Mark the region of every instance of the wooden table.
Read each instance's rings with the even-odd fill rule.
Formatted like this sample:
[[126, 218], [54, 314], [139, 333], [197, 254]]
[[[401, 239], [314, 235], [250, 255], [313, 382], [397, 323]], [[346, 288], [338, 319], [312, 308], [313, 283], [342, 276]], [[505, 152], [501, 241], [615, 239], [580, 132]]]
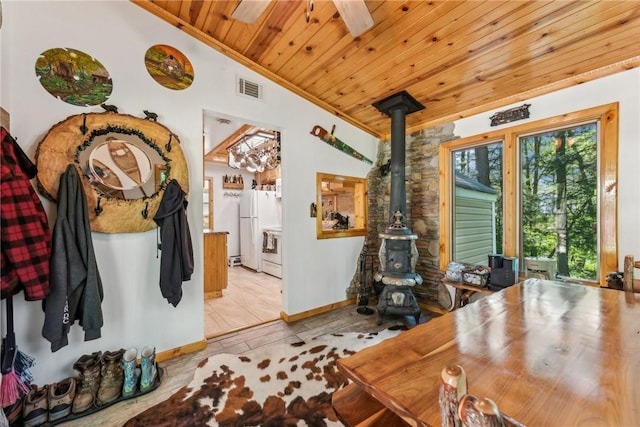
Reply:
[[452, 363], [461, 365], [467, 373], [469, 393], [494, 400], [502, 412], [529, 426], [640, 426], [640, 294], [537, 279], [529, 280], [488, 296], [339, 361], [337, 366], [354, 382], [333, 394], [333, 404], [341, 420], [349, 426], [440, 426], [438, 387], [440, 373], [444, 366]]

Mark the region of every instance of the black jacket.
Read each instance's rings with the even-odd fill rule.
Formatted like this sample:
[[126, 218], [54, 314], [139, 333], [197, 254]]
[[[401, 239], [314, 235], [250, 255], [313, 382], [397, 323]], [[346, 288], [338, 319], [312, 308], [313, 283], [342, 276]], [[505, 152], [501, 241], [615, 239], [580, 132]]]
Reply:
[[186, 195], [176, 180], [171, 180], [168, 184], [154, 219], [160, 229], [161, 247], [160, 288], [163, 295], [175, 308], [182, 298], [182, 282], [190, 280], [194, 267], [193, 250], [191, 237], [186, 215], [187, 204]]
[[96, 261], [89, 222], [87, 202], [78, 173], [74, 165], [70, 164], [60, 178], [57, 203], [57, 218], [54, 226], [52, 240], [52, 253], [50, 261], [50, 293], [45, 302], [45, 319], [42, 335], [51, 342], [51, 351], [55, 352], [68, 344], [68, 331], [77, 319], [85, 332], [85, 341], [100, 338], [103, 319], [101, 304], [103, 297], [103, 288]]

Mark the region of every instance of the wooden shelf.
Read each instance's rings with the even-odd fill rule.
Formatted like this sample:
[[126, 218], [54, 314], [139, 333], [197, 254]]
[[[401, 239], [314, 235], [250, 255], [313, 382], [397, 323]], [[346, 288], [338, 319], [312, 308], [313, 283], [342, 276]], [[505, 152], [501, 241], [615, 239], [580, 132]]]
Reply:
[[244, 189], [244, 184], [242, 183], [224, 183], [224, 181], [222, 185], [223, 189]]

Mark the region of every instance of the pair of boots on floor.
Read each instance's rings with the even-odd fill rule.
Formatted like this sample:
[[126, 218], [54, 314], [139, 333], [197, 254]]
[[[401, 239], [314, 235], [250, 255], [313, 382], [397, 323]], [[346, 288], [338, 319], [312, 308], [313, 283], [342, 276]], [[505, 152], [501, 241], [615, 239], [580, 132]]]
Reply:
[[74, 363], [73, 368], [79, 372], [79, 376], [68, 378], [60, 382], [42, 387], [32, 386], [24, 401], [23, 420], [25, 427], [37, 426], [48, 421], [53, 422], [72, 414], [79, 414], [95, 407], [103, 406], [116, 400], [121, 397], [131, 397], [139, 390], [144, 393], [150, 390], [154, 384], [157, 372], [155, 360], [155, 346], [145, 346], [141, 353], [141, 365], [137, 367], [137, 348], [131, 348], [127, 350], [121, 349], [116, 351], [96, 352], [89, 355], [83, 355]]
[[73, 366], [80, 374], [77, 380], [76, 396], [73, 402], [72, 412], [75, 414], [83, 412], [95, 405], [100, 407], [121, 397], [132, 397], [139, 387], [141, 393], [147, 392], [152, 386], [156, 378], [155, 347], [147, 346], [142, 349], [140, 367], [137, 366], [137, 348], [131, 348], [127, 350], [121, 349], [114, 352], [96, 353], [82, 356]]

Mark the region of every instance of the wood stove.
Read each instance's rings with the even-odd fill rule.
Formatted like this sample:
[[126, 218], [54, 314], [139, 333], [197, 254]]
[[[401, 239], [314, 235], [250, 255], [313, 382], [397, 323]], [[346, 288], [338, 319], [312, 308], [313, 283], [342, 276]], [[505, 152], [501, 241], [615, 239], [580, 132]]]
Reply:
[[384, 286], [378, 296], [378, 324], [382, 323], [385, 314], [413, 315], [418, 325], [421, 312], [412, 289], [417, 284], [422, 284], [422, 277], [414, 271], [418, 257], [418, 253], [415, 242], [417, 237], [406, 224], [407, 212], [405, 178], [405, 149], [406, 115], [420, 110], [425, 107], [417, 101], [406, 92], [402, 91], [373, 104], [381, 112], [391, 117], [391, 156], [390, 163], [391, 185], [389, 213], [389, 224], [383, 233], [378, 234], [381, 240], [379, 253], [380, 269], [374, 276], [374, 280]]

